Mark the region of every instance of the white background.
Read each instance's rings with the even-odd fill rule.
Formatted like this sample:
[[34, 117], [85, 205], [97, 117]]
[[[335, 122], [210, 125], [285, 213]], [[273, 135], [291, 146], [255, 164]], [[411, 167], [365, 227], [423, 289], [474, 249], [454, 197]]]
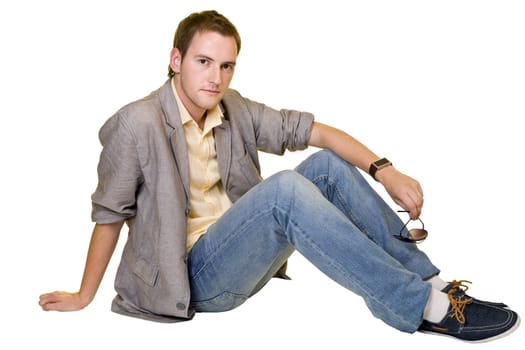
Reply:
[[[44, 349], [111, 349], [167, 348], [228, 349], [299, 348], [346, 349], [392, 345], [409, 349], [424, 348], [455, 349], [466, 345], [451, 339], [420, 334], [408, 335], [388, 327], [370, 314], [361, 299], [330, 281], [296, 253], [290, 260], [291, 281], [275, 280], [239, 309], [223, 314], [200, 314], [191, 322], [165, 325], [116, 315], [108, 310], [114, 294], [112, 283], [124, 239], [122, 238], [94, 302], [83, 311], [71, 313], [42, 312], [36, 303], [41, 292], [78, 289], [92, 227], [90, 219], [90, 196], [96, 185], [96, 168], [100, 147], [97, 136], [99, 126], [121, 106], [156, 89], [165, 81], [173, 34], [179, 21], [193, 11], [216, 8], [238, 26], [243, 42], [232, 86], [245, 96], [276, 108], [290, 108], [314, 112], [319, 121], [340, 127], [392, 161], [396, 167], [419, 180], [425, 191], [424, 221], [430, 236], [421, 246], [440, 268], [443, 278], [473, 280], [469, 293], [480, 298], [503, 300], [519, 312], [525, 312], [523, 297], [523, 152], [524, 146], [522, 120], [525, 114], [525, 14], [523, 1], [269, 1], [19, 1], [0, 4], [0, 117], [2, 232], [0, 237], [1, 305], [0, 349], [29, 349], [33, 343]], [[262, 157], [265, 175], [294, 166], [312, 150], [281, 157]], [[523, 327], [510, 336], [480, 348], [515, 349], [524, 342]]]

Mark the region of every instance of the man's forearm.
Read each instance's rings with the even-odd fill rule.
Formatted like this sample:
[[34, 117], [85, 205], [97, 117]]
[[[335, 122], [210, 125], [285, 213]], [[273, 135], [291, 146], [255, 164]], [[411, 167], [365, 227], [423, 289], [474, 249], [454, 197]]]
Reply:
[[79, 293], [81, 298], [87, 303], [90, 303], [94, 298], [117, 243], [120, 231], [124, 223], [122, 222], [107, 224], [96, 224], [93, 231], [89, 247], [83, 276]]

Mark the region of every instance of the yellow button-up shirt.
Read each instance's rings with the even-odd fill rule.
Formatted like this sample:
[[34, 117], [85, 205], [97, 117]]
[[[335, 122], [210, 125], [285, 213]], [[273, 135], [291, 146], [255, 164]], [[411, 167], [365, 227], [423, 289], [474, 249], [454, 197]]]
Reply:
[[190, 190], [190, 209], [187, 226], [187, 251], [191, 250], [194, 244], [207, 230], [232, 204], [225, 191], [220, 178], [213, 128], [222, 124], [223, 115], [219, 106], [207, 111], [204, 128], [201, 130], [182, 103], [179, 98], [172, 78], [172, 88], [175, 95], [182, 122], [184, 129], [189, 160]]

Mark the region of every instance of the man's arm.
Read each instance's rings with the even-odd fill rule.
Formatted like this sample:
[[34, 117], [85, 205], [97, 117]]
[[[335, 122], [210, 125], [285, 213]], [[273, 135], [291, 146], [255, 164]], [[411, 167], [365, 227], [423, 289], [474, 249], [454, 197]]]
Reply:
[[[321, 148], [326, 148], [331, 150], [350, 163], [356, 166], [367, 173], [371, 163], [381, 158], [364, 145], [348, 134], [341, 130], [318, 122], [314, 122], [310, 136], [309, 145]], [[400, 205], [403, 209], [409, 211], [411, 219], [417, 219], [421, 212], [423, 204], [423, 192], [418, 182], [396, 170], [393, 166], [389, 166], [378, 171], [375, 176], [377, 180], [383, 185], [396, 204]]]
[[117, 243], [120, 231], [123, 225], [123, 221], [109, 224], [96, 224], [93, 231], [87, 257], [83, 276], [79, 292], [69, 292], [57, 291], [41, 295], [39, 303], [43, 310], [68, 311], [74, 311], [82, 309], [90, 303], [94, 298], [104, 274]]

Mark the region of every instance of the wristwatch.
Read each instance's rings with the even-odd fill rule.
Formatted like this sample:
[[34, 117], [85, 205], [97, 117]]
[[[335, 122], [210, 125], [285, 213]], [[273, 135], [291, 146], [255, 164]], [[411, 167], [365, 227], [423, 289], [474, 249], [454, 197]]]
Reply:
[[387, 158], [382, 158], [370, 164], [369, 173], [372, 178], [377, 181], [376, 177], [375, 176], [376, 172], [379, 170], [392, 165], [392, 161], [391, 163]]

